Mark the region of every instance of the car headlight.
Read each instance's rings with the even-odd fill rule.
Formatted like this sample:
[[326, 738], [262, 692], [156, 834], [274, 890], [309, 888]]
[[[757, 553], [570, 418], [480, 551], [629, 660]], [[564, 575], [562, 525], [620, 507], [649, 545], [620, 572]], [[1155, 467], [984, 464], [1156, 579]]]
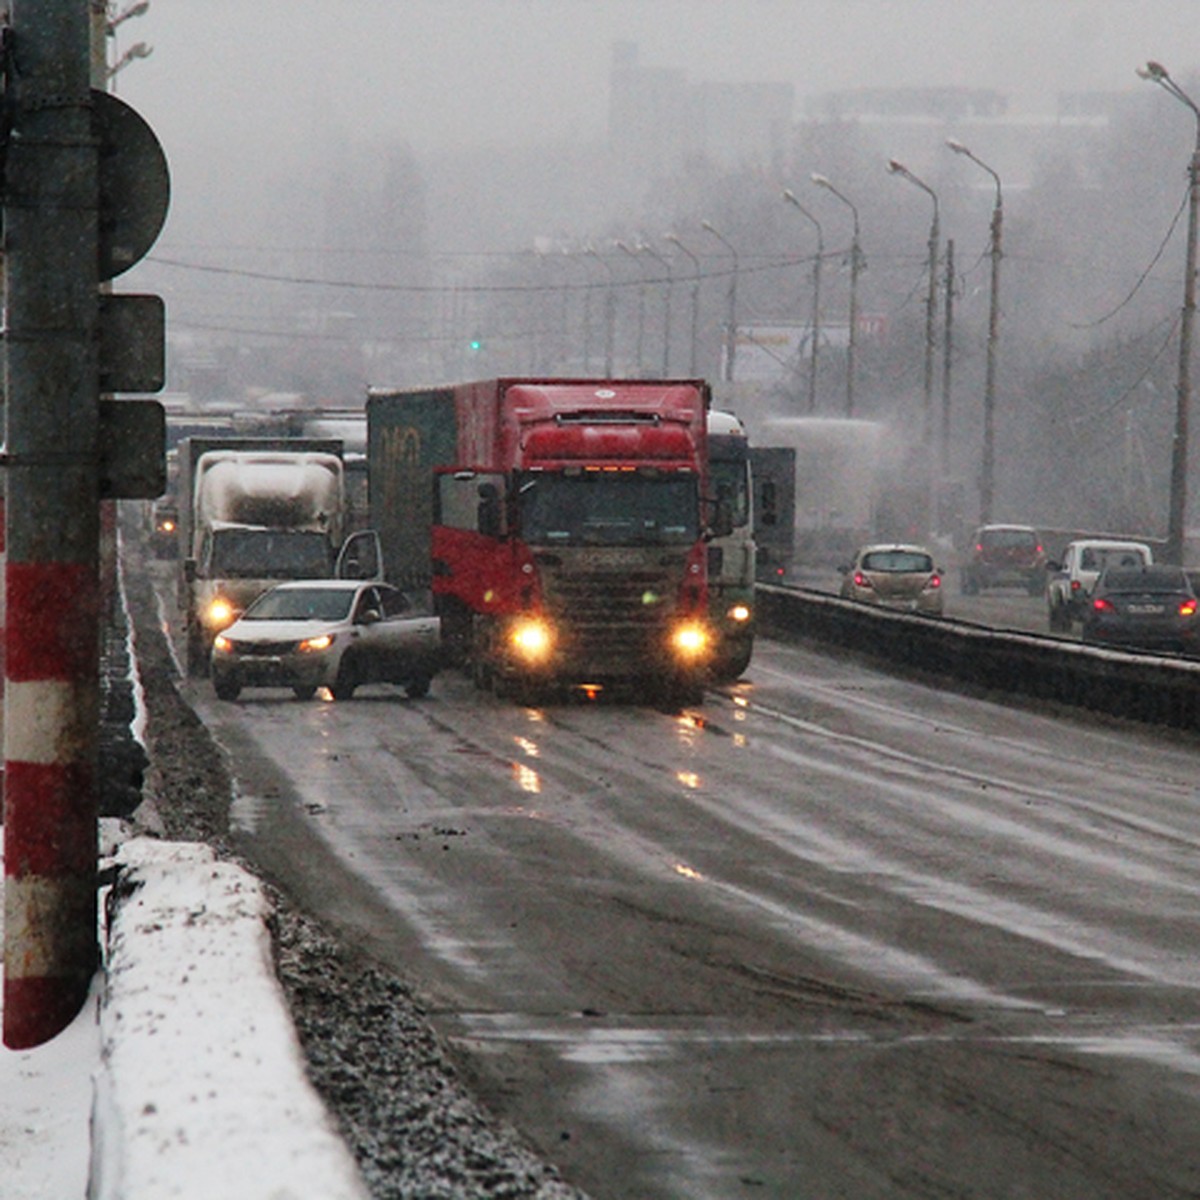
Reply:
[[689, 622], [676, 626], [671, 635], [671, 647], [677, 659], [687, 662], [693, 662], [704, 657], [709, 649], [710, 641], [707, 629], [701, 623]]
[[204, 615], [204, 622], [209, 628], [220, 629], [225, 627], [232, 623], [236, 615], [233, 605], [226, 598], [218, 596], [209, 603]]
[[297, 650], [302, 653], [319, 652], [328, 649], [333, 643], [336, 635], [330, 634], [323, 634], [311, 638], [305, 639], [298, 643]]
[[553, 628], [543, 620], [535, 618], [521, 619], [510, 628], [508, 638], [510, 648], [520, 657], [529, 663], [544, 662], [549, 655], [554, 643]]
[[215, 651], [222, 654], [231, 652], [234, 647], [233, 642], [228, 638], [222, 634], [218, 634], [214, 640], [213, 647]]

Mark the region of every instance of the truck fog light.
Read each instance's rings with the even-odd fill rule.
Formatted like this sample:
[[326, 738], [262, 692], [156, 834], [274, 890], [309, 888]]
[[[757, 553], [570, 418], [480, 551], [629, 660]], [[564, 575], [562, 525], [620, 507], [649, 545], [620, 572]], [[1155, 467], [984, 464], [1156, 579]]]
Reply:
[[709, 639], [707, 631], [701, 624], [689, 623], [677, 627], [672, 635], [671, 643], [677, 657], [690, 661], [701, 657], [708, 651]]
[[540, 662], [547, 658], [553, 644], [553, 633], [551, 628], [544, 620], [528, 619], [517, 623], [510, 629], [509, 640], [511, 648], [528, 662]]

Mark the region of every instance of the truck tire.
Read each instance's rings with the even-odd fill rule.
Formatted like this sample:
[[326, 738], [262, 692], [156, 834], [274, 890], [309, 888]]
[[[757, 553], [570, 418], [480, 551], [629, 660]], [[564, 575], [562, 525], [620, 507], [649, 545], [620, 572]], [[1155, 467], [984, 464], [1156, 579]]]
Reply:
[[748, 640], [743, 643], [731, 645], [727, 653], [721, 657], [714, 663], [710, 673], [712, 682], [720, 684], [728, 684], [736, 682], [746, 670], [751, 660], [753, 648], [752, 642]]

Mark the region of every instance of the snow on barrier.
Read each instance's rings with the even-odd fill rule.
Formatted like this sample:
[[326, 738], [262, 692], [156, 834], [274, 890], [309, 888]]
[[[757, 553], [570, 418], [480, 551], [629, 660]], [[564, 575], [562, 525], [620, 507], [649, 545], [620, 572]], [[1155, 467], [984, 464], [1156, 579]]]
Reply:
[[272, 964], [266, 921], [270, 907], [259, 882], [235, 864], [217, 860], [208, 846], [141, 839], [124, 842], [117, 856], [118, 874], [108, 902], [107, 971], [100, 1018], [102, 1066], [95, 1081], [89, 1200], [200, 1200], [235, 1196], [242, 1200], [365, 1200], [367, 1193], [350, 1154], [305, 1075], [302, 1054]]
[[1136, 721], [1185, 729], [1200, 729], [1200, 662], [1093, 647], [1057, 638], [994, 629], [958, 620], [930, 618], [880, 609], [820, 593], [759, 584], [756, 604], [760, 633], [781, 638], [798, 638], [846, 648], [884, 663], [949, 679], [968, 685], [1065, 704]]

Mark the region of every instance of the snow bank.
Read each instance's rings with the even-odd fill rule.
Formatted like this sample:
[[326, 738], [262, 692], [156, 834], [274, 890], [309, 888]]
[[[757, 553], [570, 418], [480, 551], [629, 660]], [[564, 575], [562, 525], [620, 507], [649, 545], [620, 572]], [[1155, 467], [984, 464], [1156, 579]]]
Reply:
[[207, 1200], [216, 1195], [246, 1200], [365, 1200], [366, 1191], [352, 1158], [305, 1075], [302, 1054], [272, 966], [266, 921], [269, 905], [257, 880], [233, 864], [218, 861], [207, 846], [142, 839], [124, 842], [116, 859], [121, 868], [109, 923], [106, 980], [100, 1015], [101, 1064], [97, 1073], [92, 1116], [92, 1200]]

